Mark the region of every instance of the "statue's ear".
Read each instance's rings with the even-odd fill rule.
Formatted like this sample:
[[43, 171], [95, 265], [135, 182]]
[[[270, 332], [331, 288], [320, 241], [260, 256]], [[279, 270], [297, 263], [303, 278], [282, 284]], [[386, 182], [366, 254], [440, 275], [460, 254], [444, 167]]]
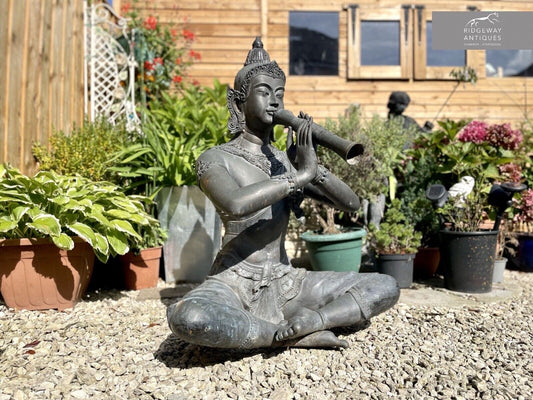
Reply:
[[227, 104], [230, 115], [228, 122], [228, 129], [231, 135], [235, 135], [241, 133], [244, 129], [245, 122], [241, 107], [242, 102], [240, 98], [239, 93], [232, 89], [228, 87], [227, 94]]

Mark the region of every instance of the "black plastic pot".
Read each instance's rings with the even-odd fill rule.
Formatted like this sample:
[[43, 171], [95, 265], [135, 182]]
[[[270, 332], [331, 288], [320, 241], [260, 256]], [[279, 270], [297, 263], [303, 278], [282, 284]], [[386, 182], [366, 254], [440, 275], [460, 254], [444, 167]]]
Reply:
[[450, 231], [440, 231], [440, 252], [446, 288], [455, 291], [471, 293], [485, 293], [492, 291], [492, 285], [494, 262], [497, 240], [497, 231], [460, 232]]
[[394, 277], [398, 283], [399, 288], [410, 288], [413, 281], [413, 262], [416, 254], [379, 254], [377, 261], [377, 268], [379, 273], [386, 274]]

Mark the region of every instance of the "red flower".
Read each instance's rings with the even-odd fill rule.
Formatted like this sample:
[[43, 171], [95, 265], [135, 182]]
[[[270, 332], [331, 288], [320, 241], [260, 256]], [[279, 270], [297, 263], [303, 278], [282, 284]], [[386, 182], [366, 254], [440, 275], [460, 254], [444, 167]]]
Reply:
[[182, 60], [181, 58], [177, 58], [175, 62], [177, 64], [175, 65], [180, 65], [182, 64]]
[[154, 68], [154, 64], [153, 64], [149, 61], [148, 60], [144, 62], [144, 69], [147, 71], [152, 71]]
[[155, 66], [159, 64], [159, 65], [163, 65], [163, 59], [160, 57], [155, 57], [153, 61], [153, 65]]
[[184, 40], [190, 41], [194, 41], [195, 39], [195, 35], [193, 32], [186, 29], [183, 29], [182, 32], [182, 36], [186, 39]]
[[155, 17], [151, 16], [149, 16], [143, 23], [143, 25], [146, 29], [151, 30], [155, 30], [157, 26], [157, 20]]
[[121, 13], [123, 14], [127, 14], [131, 9], [131, 4], [127, 3], [126, 3], [121, 6]]
[[195, 86], [199, 86], [200, 84], [201, 83], [197, 80], [195, 78], [192, 82], [193, 85]]
[[194, 59], [199, 60], [201, 59], [201, 54], [198, 52], [193, 51], [195, 50], [190, 50], [189, 52], [189, 56]]
[[175, 75], [172, 79], [174, 83], [181, 83], [182, 81], [182, 76]]
[[178, 33], [176, 29], [171, 29], [170, 32], [172, 36], [173, 40], [174, 39], [176, 38]]

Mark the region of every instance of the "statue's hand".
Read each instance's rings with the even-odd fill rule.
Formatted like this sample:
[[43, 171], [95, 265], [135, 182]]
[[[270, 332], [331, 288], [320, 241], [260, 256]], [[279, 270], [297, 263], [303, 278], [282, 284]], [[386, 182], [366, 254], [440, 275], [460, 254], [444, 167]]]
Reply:
[[296, 156], [297, 168], [297, 175], [296, 177], [298, 186], [301, 187], [310, 182], [317, 175], [318, 163], [316, 153], [312, 138], [312, 118], [307, 115], [304, 116], [304, 121], [297, 130]]

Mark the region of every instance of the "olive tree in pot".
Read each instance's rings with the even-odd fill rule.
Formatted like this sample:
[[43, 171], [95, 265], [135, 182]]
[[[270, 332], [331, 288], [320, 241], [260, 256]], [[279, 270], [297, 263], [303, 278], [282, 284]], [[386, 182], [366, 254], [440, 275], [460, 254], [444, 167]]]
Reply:
[[417, 250], [421, 243], [422, 233], [415, 231], [414, 225], [410, 224], [405, 216], [401, 211], [401, 201], [395, 198], [387, 209], [379, 229], [374, 225], [370, 225], [370, 232], [369, 233], [371, 245], [377, 254], [377, 268], [380, 273], [384, 273], [393, 276], [397, 280], [400, 288], [408, 288], [412, 285], [413, 277], [413, 263]]
[[0, 288], [7, 305], [14, 308], [34, 309], [63, 308], [73, 307], [83, 294], [91, 276], [95, 254], [102, 262], [106, 262], [109, 257], [127, 253], [131, 244], [138, 244], [142, 239], [133, 226], [132, 222], [141, 226], [148, 225], [148, 216], [145, 212], [141, 201], [128, 197], [115, 185], [108, 182], [96, 182], [77, 176], [64, 176], [51, 171], [42, 171], [31, 177], [23, 175], [16, 169], [4, 164], [0, 168]]

